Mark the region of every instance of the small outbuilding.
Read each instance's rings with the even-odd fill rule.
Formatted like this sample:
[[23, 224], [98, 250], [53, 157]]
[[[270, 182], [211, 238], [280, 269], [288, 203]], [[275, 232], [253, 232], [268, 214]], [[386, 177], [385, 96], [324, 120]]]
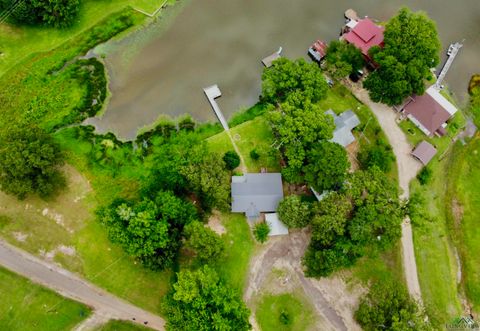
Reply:
[[265, 221], [268, 225], [270, 229], [269, 236], [287, 235], [289, 233], [287, 228], [283, 222], [281, 222], [279, 218], [277, 213], [267, 213], [269, 214], [265, 214]]
[[422, 142], [418, 144], [414, 150], [413, 149], [412, 156], [413, 156], [420, 161], [423, 165], [427, 165], [436, 154], [437, 153], [437, 149], [432, 145], [426, 141], [422, 141]]
[[335, 129], [333, 133], [333, 137], [329, 142], [334, 142], [339, 144], [344, 147], [346, 147], [355, 141], [355, 137], [353, 135], [351, 131], [360, 124], [360, 121], [356, 114], [351, 110], [345, 111], [339, 115], [336, 115], [331, 109], [325, 112], [325, 113], [332, 116], [334, 120], [335, 125]]
[[259, 218], [261, 213], [270, 212], [268, 213], [276, 212], [279, 203], [283, 198], [283, 189], [281, 173], [248, 173], [241, 176], [232, 176], [231, 189], [232, 208], [231, 211], [245, 213], [248, 219], [254, 220]]

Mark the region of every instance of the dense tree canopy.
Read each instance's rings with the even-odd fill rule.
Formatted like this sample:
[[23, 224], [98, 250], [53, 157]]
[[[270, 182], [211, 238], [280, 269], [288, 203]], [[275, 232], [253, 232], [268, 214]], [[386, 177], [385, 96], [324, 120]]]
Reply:
[[375, 283], [367, 294], [361, 299], [359, 307], [355, 313], [355, 318], [365, 331], [377, 331], [384, 330], [401, 331], [412, 330], [425, 331], [433, 329], [429, 325], [424, 322], [420, 312], [416, 304], [410, 297], [404, 285], [398, 281], [390, 280], [386, 280]]
[[396, 187], [379, 169], [375, 167], [366, 171], [358, 171], [347, 178], [347, 182], [342, 191], [330, 195], [320, 202], [315, 216], [312, 223], [312, 238], [304, 258], [304, 263], [307, 268], [307, 274], [311, 276], [327, 276], [339, 268], [351, 266], [359, 257], [380, 252], [389, 248], [397, 241], [401, 234], [401, 224], [403, 213], [398, 198], [398, 193]]
[[339, 144], [326, 141], [319, 141], [311, 150], [307, 152], [307, 164], [304, 168], [306, 182], [318, 192], [331, 189], [336, 187], [340, 187], [344, 180], [348, 169], [350, 166], [345, 149]]
[[172, 265], [179, 248], [183, 227], [193, 221], [197, 216], [196, 210], [193, 205], [177, 197], [170, 192], [159, 192], [153, 200], [146, 198], [137, 203], [119, 200], [114, 202], [108, 207], [100, 210], [99, 214], [101, 222], [106, 225], [110, 240], [121, 245], [129, 255], [137, 258], [146, 266], [153, 269], [163, 269]]
[[361, 168], [367, 169], [375, 166], [382, 170], [383, 172], [387, 173], [390, 171], [395, 160], [395, 157], [389, 145], [385, 140], [380, 138], [374, 145], [366, 147], [365, 149], [362, 149], [358, 155], [358, 159], [363, 167]]
[[351, 44], [341, 41], [334, 40], [328, 46], [326, 55], [325, 60], [326, 60], [327, 68], [331, 73], [334, 78], [338, 79], [343, 78], [362, 69], [365, 63], [363, 56], [358, 48]]
[[217, 259], [224, 253], [225, 245], [221, 237], [209, 228], [205, 227], [201, 222], [194, 221], [187, 225], [184, 230], [185, 238], [186, 238], [185, 245], [186, 248], [194, 251], [199, 260], [204, 263]]
[[242, 331], [251, 329], [248, 319], [250, 313], [248, 309], [242, 301], [241, 297], [233, 290], [227, 287], [220, 279], [214, 270], [205, 265], [203, 268], [196, 271], [183, 271], [178, 274], [178, 280], [173, 286], [173, 293], [166, 299], [167, 330], [184, 331], [196, 330], [201, 331], [215, 330], [220, 331]]
[[14, 0], [0, 0], [0, 11], [12, 10], [11, 15], [12, 20], [19, 23], [30, 24], [43, 24], [58, 27], [66, 27], [72, 25], [78, 15], [80, 6], [80, 0], [24, 0], [20, 1]]
[[374, 61], [379, 65], [378, 69], [367, 77], [364, 85], [369, 91], [373, 101], [394, 105], [399, 104], [408, 96], [412, 94], [423, 94], [425, 90], [424, 80], [431, 75], [430, 70], [439, 63], [439, 56], [440, 44], [435, 23], [422, 12], [415, 13], [406, 8], [402, 8], [398, 14], [387, 23], [384, 35], [384, 48], [380, 50], [376, 48], [371, 49]]
[[65, 181], [59, 170], [59, 166], [63, 164], [63, 158], [58, 146], [54, 142], [51, 137], [38, 127], [20, 127], [12, 125], [11, 127], [2, 131], [0, 137], [0, 183], [2, 191], [16, 196], [21, 199], [25, 198], [28, 194], [35, 193], [45, 197], [51, 194], [58, 188], [64, 185]]
[[307, 226], [310, 222], [312, 212], [310, 204], [302, 201], [300, 197], [296, 195], [290, 195], [283, 199], [279, 204], [277, 211], [280, 219], [287, 227], [292, 228], [301, 228]]
[[291, 182], [300, 182], [303, 180], [302, 175], [302, 169], [306, 161], [307, 153], [319, 141], [333, 138], [333, 133], [334, 125], [332, 117], [325, 114], [318, 105], [312, 103], [308, 100], [304, 100], [302, 105], [290, 100], [281, 105], [280, 109], [269, 113], [269, 119], [275, 134], [280, 142], [282, 151], [287, 162], [287, 166], [283, 173], [287, 180]]
[[308, 63], [303, 59], [292, 61], [286, 58], [280, 58], [274, 62], [270, 68], [265, 68], [262, 77], [262, 97], [271, 102], [284, 102], [293, 91], [301, 94], [303, 99], [308, 99], [314, 103], [324, 98], [326, 95], [328, 88], [325, 78], [317, 64], [313, 63]]

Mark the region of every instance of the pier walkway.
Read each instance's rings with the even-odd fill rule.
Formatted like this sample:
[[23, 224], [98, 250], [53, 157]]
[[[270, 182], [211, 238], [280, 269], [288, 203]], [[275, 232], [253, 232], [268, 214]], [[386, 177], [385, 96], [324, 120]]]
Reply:
[[435, 84], [435, 88], [440, 88], [444, 79], [458, 52], [463, 46], [464, 45], [458, 42], [457, 42], [455, 43], [450, 45], [448, 50], [447, 52], [448, 58], [439, 75]]
[[220, 109], [215, 99], [221, 96], [221, 92], [218, 86], [216, 84], [203, 89], [205, 94], [206, 94], [207, 98], [213, 109], [217, 117], [225, 131], [229, 131], [229, 128], [228, 123]]

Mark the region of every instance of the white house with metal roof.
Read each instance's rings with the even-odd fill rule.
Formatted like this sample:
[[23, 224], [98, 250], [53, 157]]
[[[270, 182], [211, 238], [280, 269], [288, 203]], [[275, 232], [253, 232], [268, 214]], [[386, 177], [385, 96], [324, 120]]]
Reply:
[[232, 176], [231, 189], [231, 198], [232, 200], [231, 211], [245, 213], [248, 219], [258, 219], [261, 212], [276, 212], [279, 203], [283, 198], [283, 188], [281, 174], [279, 173], [248, 173], [242, 176]]

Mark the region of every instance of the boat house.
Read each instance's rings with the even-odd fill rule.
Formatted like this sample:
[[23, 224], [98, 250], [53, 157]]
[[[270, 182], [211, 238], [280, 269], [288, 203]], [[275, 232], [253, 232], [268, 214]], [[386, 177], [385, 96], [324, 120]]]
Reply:
[[231, 189], [231, 196], [232, 200], [231, 211], [245, 213], [248, 219], [255, 220], [259, 218], [261, 213], [276, 211], [279, 203], [283, 198], [283, 189], [281, 173], [248, 173], [242, 176], [232, 176]]

